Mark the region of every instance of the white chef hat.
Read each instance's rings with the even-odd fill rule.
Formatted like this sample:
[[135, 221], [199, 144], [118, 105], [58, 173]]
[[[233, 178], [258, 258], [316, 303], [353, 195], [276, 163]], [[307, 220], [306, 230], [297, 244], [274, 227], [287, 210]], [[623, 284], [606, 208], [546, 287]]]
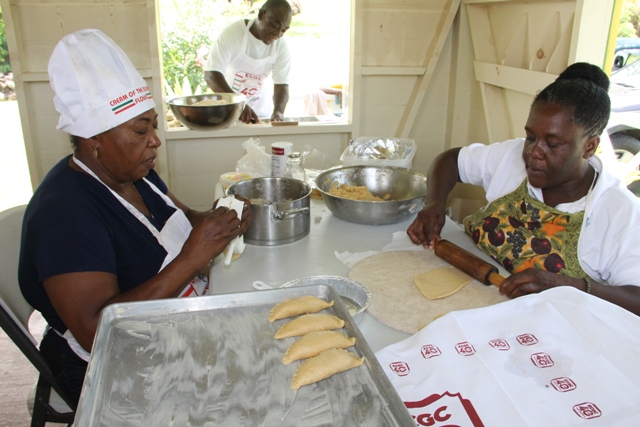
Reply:
[[51, 85], [55, 93], [54, 102], [56, 110], [61, 114], [57, 129], [85, 138], [91, 137], [115, 127], [155, 107], [155, 103], [146, 83], [127, 56], [115, 42], [101, 31], [93, 29], [85, 29], [65, 36], [56, 46], [49, 61], [48, 69]]

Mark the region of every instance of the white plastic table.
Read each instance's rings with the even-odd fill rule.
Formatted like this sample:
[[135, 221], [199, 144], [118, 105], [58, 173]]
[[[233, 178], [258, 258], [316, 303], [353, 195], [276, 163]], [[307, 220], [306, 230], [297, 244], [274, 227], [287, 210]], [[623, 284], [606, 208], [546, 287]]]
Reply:
[[[216, 258], [210, 272], [210, 293], [215, 294], [256, 291], [252, 286], [254, 281], [260, 281], [277, 288], [290, 280], [308, 276], [325, 275], [348, 276], [349, 268], [336, 257], [335, 252], [341, 253], [346, 251], [355, 253], [381, 249], [392, 240], [393, 232], [406, 231], [416, 215], [403, 222], [389, 225], [362, 225], [348, 222], [334, 216], [322, 201], [311, 199], [311, 224], [309, 234], [300, 240], [287, 244], [272, 246], [247, 245], [244, 254], [228, 266], [224, 265], [221, 257]], [[410, 336], [386, 326], [365, 314], [358, 325], [373, 352]], [[479, 257], [495, 264], [490, 258], [479, 250], [461, 228], [448, 218], [442, 236]]]

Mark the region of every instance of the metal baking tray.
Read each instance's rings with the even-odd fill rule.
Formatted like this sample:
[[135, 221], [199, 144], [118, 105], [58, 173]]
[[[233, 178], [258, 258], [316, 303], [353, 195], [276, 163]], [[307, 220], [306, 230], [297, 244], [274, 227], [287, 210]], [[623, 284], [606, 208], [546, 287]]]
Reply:
[[[415, 426], [413, 420], [335, 290], [326, 284], [212, 296], [116, 304], [103, 309], [74, 425], [89, 426], [155, 426], [164, 425], [187, 426]], [[268, 323], [269, 310], [281, 300], [312, 294], [336, 304], [322, 312], [333, 314], [345, 320], [343, 332], [356, 338], [356, 345], [347, 350], [366, 360], [363, 365], [314, 384], [291, 390], [290, 382], [301, 361], [284, 366], [281, 361], [286, 349], [298, 338], [274, 339], [274, 334], [287, 319]]]

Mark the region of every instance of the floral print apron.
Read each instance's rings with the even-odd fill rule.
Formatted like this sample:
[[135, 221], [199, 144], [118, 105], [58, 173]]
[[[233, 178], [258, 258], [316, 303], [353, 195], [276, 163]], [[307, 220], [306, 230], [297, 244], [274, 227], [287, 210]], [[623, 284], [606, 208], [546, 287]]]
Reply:
[[529, 268], [535, 268], [572, 277], [583, 278], [587, 276], [578, 262], [578, 242], [585, 210], [571, 214], [565, 213], [546, 205], [529, 194], [526, 177], [519, 187], [514, 191], [493, 201], [486, 208], [464, 219], [465, 230], [479, 248], [500, 263], [511, 273], [516, 273]]

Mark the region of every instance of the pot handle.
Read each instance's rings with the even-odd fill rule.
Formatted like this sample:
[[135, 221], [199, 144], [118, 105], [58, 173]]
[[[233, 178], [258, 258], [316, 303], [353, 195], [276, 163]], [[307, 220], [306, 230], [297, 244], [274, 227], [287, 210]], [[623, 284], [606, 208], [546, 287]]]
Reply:
[[290, 215], [294, 215], [298, 213], [308, 212], [310, 208], [308, 207], [302, 207], [304, 208], [300, 208], [287, 211], [275, 212], [273, 214], [273, 218], [276, 220], [282, 220], [286, 218], [286, 217]]
[[275, 288], [261, 281], [254, 281], [252, 285], [253, 287], [254, 288], [258, 290], [264, 290], [275, 289]]

